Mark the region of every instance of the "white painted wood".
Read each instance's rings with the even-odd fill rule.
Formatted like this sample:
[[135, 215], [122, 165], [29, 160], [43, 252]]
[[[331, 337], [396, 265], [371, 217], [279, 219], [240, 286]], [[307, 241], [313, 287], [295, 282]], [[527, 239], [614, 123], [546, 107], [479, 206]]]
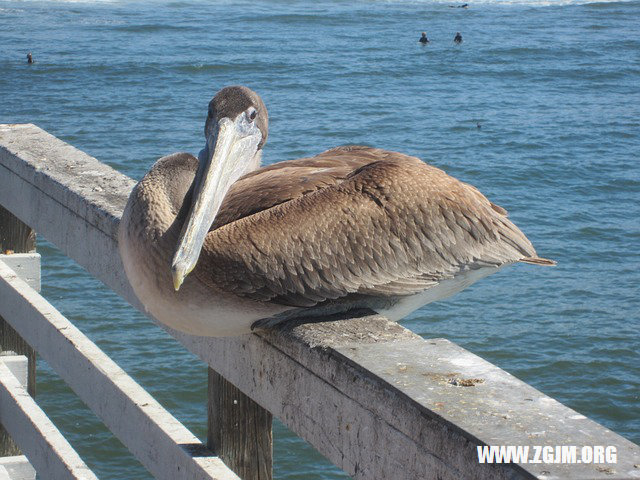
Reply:
[[[0, 472], [4, 472], [9, 480], [35, 480], [36, 476], [36, 472], [32, 465], [28, 461], [27, 457], [23, 455], [7, 457], [0, 457], [0, 466], [1, 468]], [[0, 473], [0, 480], [4, 478], [2, 473]]]
[[77, 252], [77, 257], [83, 259], [82, 267], [104, 282], [106, 278], [116, 283], [109, 286], [117, 292], [130, 291], [127, 280], [121, 273], [123, 269], [114, 240], [119, 219], [127, 199], [127, 194], [134, 184], [133, 180], [38, 128], [33, 125], [0, 125], [0, 203], [25, 223], [30, 219], [38, 224], [40, 228], [36, 230], [72, 258], [71, 251]]
[[239, 479], [219, 459], [211, 454], [194, 435], [179, 422], [93, 343], [41, 296], [17, 277], [15, 273], [0, 261], [0, 297], [4, 300], [0, 305], [0, 313], [16, 330], [47, 362], [156, 478], [170, 480], [177, 478], [235, 480]]
[[21, 385], [0, 358], [0, 420], [8, 432], [43, 478], [60, 480], [73, 479], [98, 480], [44, 413]]
[[[306, 440], [346, 472], [357, 479], [485, 479], [530, 478], [548, 473], [545, 478], [613, 478], [595, 465], [477, 465], [476, 444], [553, 445], [589, 445], [596, 437], [618, 447], [618, 464], [614, 467], [620, 479], [638, 474], [631, 459], [640, 457], [640, 448], [546, 396], [494, 366], [446, 340], [424, 340], [396, 324], [379, 317], [367, 317], [231, 338], [211, 339], [170, 332], [190, 350]], [[140, 306], [128, 286], [117, 251], [116, 233], [119, 217], [133, 181], [32, 125], [0, 126], [0, 203], [135, 306]], [[451, 373], [464, 380], [484, 376], [485, 381], [473, 387], [457, 387], [448, 381]], [[95, 179], [96, 192], [86, 178]]]
[[0, 355], [0, 359], [17, 379], [22, 387], [26, 389], [27, 388], [28, 368], [28, 360], [26, 356], [22, 355], [17, 355], [12, 352], [3, 352]]
[[33, 289], [39, 292], [41, 288], [41, 256], [37, 253], [15, 253], [10, 255], [0, 254], [0, 261], [2, 261], [10, 268]]

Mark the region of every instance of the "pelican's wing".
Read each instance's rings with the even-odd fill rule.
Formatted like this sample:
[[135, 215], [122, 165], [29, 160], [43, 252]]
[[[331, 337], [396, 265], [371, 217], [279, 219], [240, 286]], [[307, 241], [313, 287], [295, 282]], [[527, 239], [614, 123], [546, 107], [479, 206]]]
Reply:
[[[492, 204], [476, 189], [413, 157], [364, 147], [325, 151], [326, 159], [351, 158], [350, 172], [345, 175], [343, 170], [332, 179], [322, 177], [324, 167], [312, 164], [320, 157], [283, 166], [259, 170], [249, 177], [245, 187], [234, 192], [235, 202], [260, 206], [236, 208], [236, 212], [257, 212], [241, 215], [208, 233], [195, 272], [201, 281], [216, 288], [253, 299], [303, 307], [354, 294], [397, 296], [414, 294], [468, 269], [493, 266], [536, 258], [535, 250], [519, 229], [508, 220], [503, 209]], [[308, 184], [313, 188], [299, 188], [305, 177], [313, 179], [314, 169], [320, 180]], [[256, 195], [255, 186], [267, 193]]]
[[317, 190], [338, 184], [358, 168], [377, 160], [367, 149], [360, 151], [362, 147], [345, 146], [332, 149], [313, 157], [280, 162], [261, 168], [246, 175], [233, 184], [225, 198], [210, 230], [214, 230], [224, 225], [311, 193]]

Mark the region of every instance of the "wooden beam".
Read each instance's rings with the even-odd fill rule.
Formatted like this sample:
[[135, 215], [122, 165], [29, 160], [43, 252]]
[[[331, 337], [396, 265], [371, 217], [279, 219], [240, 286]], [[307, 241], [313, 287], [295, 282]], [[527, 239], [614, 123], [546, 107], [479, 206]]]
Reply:
[[[10, 456], [0, 457], [0, 480], [36, 480], [36, 473], [33, 467], [24, 455], [18, 455], [16, 456]], [[28, 361], [25, 355], [17, 355], [13, 352], [3, 352], [0, 355], [0, 362], [4, 363], [11, 373], [17, 380], [24, 391], [28, 382]], [[22, 254], [9, 255], [0, 255], [0, 258], [8, 258], [15, 257]]]
[[240, 480], [190, 432], [92, 342], [48, 302], [32, 289], [0, 260], [0, 312], [10, 321], [14, 322], [15, 329], [34, 346], [42, 357], [121, 441], [132, 453], [158, 480], [169, 480], [184, 478], [195, 480]]
[[[31, 252], [35, 251], [35, 233], [29, 226], [22, 222], [9, 211], [0, 205], [0, 254], [19, 253]], [[28, 393], [35, 398], [36, 388], [36, 353], [15, 331], [4, 319], [0, 316], [0, 351], [12, 351], [28, 358]], [[4, 427], [0, 424], [0, 456], [12, 456], [21, 454], [18, 447], [7, 434]]]
[[216, 454], [240, 477], [244, 480], [272, 480], [272, 414], [261, 407], [218, 373], [209, 367], [208, 402], [208, 447]]
[[35, 233], [30, 227], [19, 220], [10, 212], [0, 205], [0, 254], [5, 254], [11, 251], [18, 253], [29, 253], [35, 251], [35, 245], [36, 237]]
[[[5, 457], [0, 458], [0, 465], [4, 471], [0, 475], [0, 480], [26, 480], [36, 480], [36, 474], [35, 470], [24, 455], [19, 456]], [[1, 475], [6, 473], [5, 478]]]
[[[24, 455], [10, 456], [0, 457], [0, 480], [36, 480], [36, 473], [33, 467]], [[13, 352], [3, 352], [0, 355], [0, 362], [4, 363], [11, 373], [18, 381], [23, 390], [25, 390], [28, 382], [28, 361], [25, 355], [17, 355]], [[0, 255], [0, 258], [5, 258], [15, 257], [22, 254], [9, 255]]]
[[[326, 456], [331, 461], [356, 479], [508, 479], [541, 477], [611, 479], [611, 467], [594, 464], [478, 464], [477, 445], [614, 445], [618, 450], [617, 464], [613, 467], [618, 479], [638, 476], [633, 460], [640, 457], [639, 447], [554, 400], [466, 350], [444, 339], [423, 339], [395, 323], [375, 316], [310, 325], [286, 325], [279, 329], [241, 337], [220, 339], [189, 336], [169, 330], [183, 345]], [[116, 243], [118, 222], [133, 181], [34, 126], [0, 126], [0, 203], [31, 225], [73, 259], [136, 307], [141, 308], [125, 278]], [[465, 381], [478, 378], [485, 381], [464, 388]]]
[[75, 451], [35, 402], [27, 393], [5, 364], [0, 357], [0, 419], [12, 436], [25, 452], [31, 463], [42, 478], [61, 480], [97, 480], [97, 478], [81, 459]]

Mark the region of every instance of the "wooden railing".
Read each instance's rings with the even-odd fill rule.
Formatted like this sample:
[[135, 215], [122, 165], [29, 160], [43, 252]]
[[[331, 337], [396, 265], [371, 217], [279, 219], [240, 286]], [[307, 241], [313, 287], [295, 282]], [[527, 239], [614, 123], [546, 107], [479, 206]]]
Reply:
[[[7, 264], [7, 259], [0, 258], [0, 313], [15, 329], [63, 379], [156, 478], [171, 480], [178, 478], [199, 479], [234, 479], [238, 478], [192, 434], [46, 300], [19, 278]], [[41, 422], [15, 421], [21, 404], [17, 404], [5, 413], [4, 408], [14, 402], [7, 401], [2, 407], [0, 418], [13, 437], [23, 439], [19, 443], [27, 457], [36, 459], [32, 462], [44, 478], [56, 479], [95, 478], [72, 450], [49, 425], [44, 430], [49, 436], [43, 436], [37, 427], [29, 429], [29, 425], [45, 425]], [[28, 408], [24, 416], [29, 418], [35, 409], [32, 403], [21, 403]], [[71, 462], [72, 454], [77, 457], [77, 461]], [[7, 377], [3, 373], [0, 366], [0, 377]], [[21, 399], [31, 399], [25, 393]], [[50, 462], [47, 458], [54, 458], [57, 462]], [[41, 419], [42, 412], [35, 417]]]
[[[275, 416], [351, 476], [358, 479], [395, 479], [632, 478], [638, 474], [639, 447], [552, 399], [477, 356], [444, 339], [425, 340], [406, 329], [377, 315], [344, 320], [284, 326], [267, 332], [222, 339], [195, 337], [169, 330], [170, 334], [210, 366], [208, 447], [243, 479], [271, 479], [271, 415]], [[116, 244], [118, 221], [134, 181], [32, 125], [0, 125], [0, 204], [132, 304], [141, 308], [125, 277]], [[64, 353], [87, 366], [85, 375], [65, 371], [71, 362], [61, 362], [59, 372], [94, 410], [90, 396], [81, 392], [97, 384], [135, 412], [128, 420], [141, 430], [149, 428], [167, 451], [199, 472], [204, 462], [215, 466], [218, 479], [233, 475], [190, 434], [161, 431], [168, 413], [156, 411], [157, 403], [136, 385], [115, 383], [98, 366], [109, 365], [119, 379], [125, 373], [105, 357], [91, 367], [90, 357], [100, 354], [74, 340], [78, 347]], [[477, 447], [485, 445], [542, 446], [616, 446], [616, 464], [479, 463]], [[50, 347], [64, 342], [61, 331], [44, 335], [29, 333], [38, 326], [20, 326], [24, 318], [34, 318], [56, 310], [4, 269], [0, 294], [0, 312], [43, 357]], [[106, 411], [97, 414], [157, 478], [197, 478], [175, 470], [172, 477], [163, 477], [160, 455], [148, 455], [152, 446], [143, 435], [133, 435]], [[66, 322], [64, 332], [83, 335]], [[141, 406], [149, 401], [153, 415]], [[136, 391], [132, 397], [123, 393], [130, 388]], [[65, 321], [56, 312], [54, 322]], [[23, 318], [9, 319], [19, 313]]]

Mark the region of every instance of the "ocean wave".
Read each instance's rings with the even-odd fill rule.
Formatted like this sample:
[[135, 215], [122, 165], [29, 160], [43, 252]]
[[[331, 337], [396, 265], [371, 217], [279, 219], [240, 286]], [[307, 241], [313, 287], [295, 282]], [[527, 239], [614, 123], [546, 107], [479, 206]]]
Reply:
[[197, 63], [178, 65], [170, 68], [176, 72], [183, 73], [197, 73], [220, 72], [252, 72], [259, 71], [267, 67], [273, 71], [281, 72], [287, 72], [291, 70], [294, 65], [271, 62], [266, 62], [262, 63], [258, 62], [254, 62], [250, 63], [236, 63], [214, 64]]
[[[549, 7], [579, 5], [606, 5], [622, 3], [632, 3], [638, 0], [475, 0], [467, 2], [463, 0], [459, 1], [443, 0], [413, 0], [413, 2], [423, 5], [428, 4], [445, 4], [454, 7], [459, 7], [466, 4], [468, 8], [472, 8], [477, 5], [516, 6]], [[389, 4], [398, 3], [398, 0], [371, 0], [376, 3], [384, 3]]]
[[138, 25], [120, 25], [113, 27], [113, 30], [117, 30], [122, 32], [133, 33], [154, 33], [162, 31], [168, 31], [185, 30], [193, 27], [187, 26], [179, 26], [167, 24], [140, 24]]

